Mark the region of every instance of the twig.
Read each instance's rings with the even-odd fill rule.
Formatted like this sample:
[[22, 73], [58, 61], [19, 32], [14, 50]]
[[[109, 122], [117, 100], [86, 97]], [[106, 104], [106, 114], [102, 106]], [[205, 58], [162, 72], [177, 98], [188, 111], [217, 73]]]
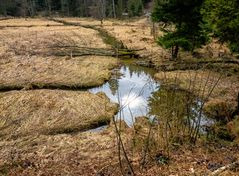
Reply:
[[225, 166], [221, 167], [210, 174], [209, 176], [217, 176], [223, 172], [227, 170], [233, 169], [237, 167], [239, 167], [239, 161], [236, 161], [236, 162], [229, 164]]

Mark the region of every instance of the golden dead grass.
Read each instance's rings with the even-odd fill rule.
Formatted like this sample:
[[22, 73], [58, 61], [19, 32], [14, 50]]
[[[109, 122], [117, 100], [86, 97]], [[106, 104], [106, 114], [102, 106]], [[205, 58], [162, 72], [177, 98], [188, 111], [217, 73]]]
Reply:
[[8, 138], [14, 138], [19, 139], [23, 136], [38, 134], [52, 134], [67, 133], [81, 131], [109, 123], [111, 119], [117, 111], [117, 105], [110, 102], [110, 101], [105, 94], [101, 93], [95, 95], [88, 92], [53, 90], [33, 90], [29, 91], [13, 91], [0, 94], [0, 135], [1, 139]]
[[[54, 19], [61, 20], [73, 23], [77, 23], [81, 24], [85, 26], [99, 26], [101, 25], [101, 21], [93, 18], [82, 18], [74, 17], [76, 18], [72, 17], [68, 17], [64, 18], [56, 18]], [[106, 25], [112, 25], [117, 22], [121, 22], [119, 20], [113, 19], [112, 20], [108, 19], [106, 20], [104, 20], [103, 23], [104, 27]]]
[[[145, 18], [140, 19], [132, 21], [120, 20], [110, 19], [104, 20], [102, 27], [113, 36], [118, 40], [122, 41], [124, 45], [131, 49], [145, 49], [136, 53], [141, 56], [147, 58], [151, 58], [152, 60], [155, 64], [159, 64], [162, 62], [162, 58], [168, 56], [168, 53], [158, 45], [156, 43], [152, 34], [152, 24]], [[95, 19], [81, 18], [59, 18], [59, 20], [62, 20], [68, 22], [74, 23], [78, 23], [82, 25], [95, 26], [100, 26], [100, 21]], [[163, 34], [162, 32], [158, 31], [157, 35], [159, 36]]]
[[[113, 124], [110, 124], [107, 128], [101, 131], [95, 132], [88, 131], [71, 134], [41, 135], [43, 134], [37, 135], [33, 134], [30, 136], [7, 140], [0, 140], [0, 174], [11, 175], [27, 175], [31, 176], [41, 173], [45, 175], [94, 175], [104, 173], [111, 166], [114, 170], [108, 174], [120, 175], [122, 174], [116, 174], [118, 169], [117, 141], [115, 131]], [[125, 146], [128, 146], [130, 129], [126, 128], [121, 130], [121, 139]]]
[[110, 78], [111, 74], [110, 70], [117, 66], [117, 58], [105, 57], [93, 56], [77, 57], [70, 59], [61, 57], [57, 58], [53, 57], [47, 57], [45, 58], [41, 57], [35, 56], [30, 58], [22, 57], [15, 57], [15, 58], [0, 62], [0, 89], [10, 89], [31, 88], [31, 86], [39, 88], [47, 87], [51, 88], [59, 88], [63, 87], [72, 88], [82, 88], [96, 86], [100, 85]]
[[101, 21], [94, 18], [70, 17], [65, 17], [63, 18], [53, 18], [55, 19], [63, 21], [65, 21], [73, 23], [79, 23], [86, 26], [89, 25], [87, 26], [136, 26], [141, 25], [145, 26], [146, 25], [150, 25], [148, 19], [146, 18], [133, 18], [122, 20], [112, 18], [108, 18], [103, 20], [103, 24], [101, 25]]
[[[65, 47], [74, 46], [84, 47], [99, 48], [108, 48], [109, 46], [105, 44], [102, 39], [99, 35], [97, 31], [91, 29], [87, 29], [82, 27], [66, 26], [45, 27], [37, 26], [39, 27], [25, 28], [5, 28], [0, 30], [0, 39], [1, 37], [0, 46], [0, 53], [12, 53], [16, 55], [35, 55], [37, 54], [52, 55], [53, 50], [55, 52], [60, 49], [59, 46], [67, 46]], [[70, 53], [65, 53], [66, 55], [70, 55]]]
[[[142, 57], [147, 58], [152, 60], [154, 64], [159, 65], [168, 54], [165, 50], [156, 43], [152, 34], [152, 27], [148, 24], [150, 23], [141, 20], [133, 23], [128, 23], [128, 25], [118, 26], [117, 25], [111, 26], [104, 26], [104, 30], [105, 28], [109, 33], [117, 38], [117, 39], [122, 41], [128, 48], [133, 49], [144, 49], [144, 50], [136, 52]], [[157, 36], [159, 36], [163, 34], [162, 32], [158, 32]]]
[[78, 133], [74, 135], [64, 134], [49, 136], [42, 135], [29, 137], [10, 141], [0, 141], [0, 173], [8, 175], [18, 175], [16, 176], [25, 175], [36, 175], [40, 173], [47, 175], [95, 175], [104, 167], [112, 165], [114, 166], [117, 161], [117, 155], [116, 138], [113, 129], [108, 129], [97, 133], [91, 132]]
[[[66, 87], [70, 88], [79, 87], [86, 87], [97, 86], [101, 84], [110, 77], [110, 72], [109, 70], [116, 66], [116, 59], [103, 57], [83, 57], [70, 59], [64, 58], [48, 57], [58, 55], [67, 56], [71, 58], [72, 52], [68, 47], [108, 48], [109, 46], [104, 43], [97, 31], [81, 27], [67, 26], [52, 26], [48, 27], [40, 26], [46, 23], [51, 22], [43, 19], [28, 19], [27, 24], [36, 26], [29, 28], [25, 27], [17, 28], [19, 27], [4, 28], [0, 30], [0, 55], [2, 59], [0, 62], [1, 73], [0, 71], [0, 89], [10, 89], [27, 87], [31, 85], [41, 88], [42, 87]], [[12, 19], [10, 20], [4, 20], [8, 23], [14, 25], [18, 24], [23, 26], [27, 21], [23, 19]]]
[[9, 27], [26, 26], [58, 26], [63, 24], [55, 22], [45, 19], [41, 18], [43, 19], [25, 18], [15, 18], [17, 19], [12, 19], [4, 20], [0, 21], [0, 28], [3, 27]]

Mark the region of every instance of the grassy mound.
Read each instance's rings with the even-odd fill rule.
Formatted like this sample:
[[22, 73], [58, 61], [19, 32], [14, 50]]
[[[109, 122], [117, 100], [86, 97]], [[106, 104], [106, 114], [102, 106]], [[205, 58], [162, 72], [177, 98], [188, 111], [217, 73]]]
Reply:
[[0, 90], [6, 90], [28, 88], [34, 87], [35, 88], [83, 88], [101, 85], [110, 78], [111, 74], [110, 70], [117, 66], [117, 59], [109, 57], [96, 57], [92, 56], [90, 57], [82, 57], [69, 59], [65, 58], [54, 58], [50, 57], [46, 58], [35, 57], [27, 58], [10, 59], [4, 62], [0, 62]]
[[108, 123], [117, 111], [117, 105], [110, 103], [110, 100], [103, 94], [99, 94], [95, 95], [88, 92], [65, 91], [61, 90], [34, 90], [30, 91], [14, 91], [0, 94], [0, 138], [17, 138], [23, 136], [35, 134], [49, 134], [68, 133], [85, 130]]
[[[236, 109], [237, 101], [237, 95], [239, 88], [238, 76], [230, 76], [232, 77], [222, 76], [221, 79], [219, 73], [212, 72], [208, 70], [197, 70], [199, 71], [191, 70], [186, 71], [182, 71], [160, 72], [155, 74], [155, 78], [162, 81], [162, 83], [169, 84], [174, 84], [178, 85], [182, 89], [191, 92], [201, 98], [205, 98], [207, 101], [205, 105], [204, 110], [212, 117], [221, 119], [223, 118], [226, 120], [230, 119], [233, 113]], [[210, 97], [207, 97], [210, 93], [213, 88], [213, 90]], [[217, 83], [218, 79], [220, 81]]]
[[[33, 136], [14, 140], [4, 141], [0, 141], [0, 175], [15, 175], [19, 176], [27, 175], [32, 176], [41, 173], [45, 175], [97, 175], [97, 173], [101, 173], [104, 169], [110, 166], [114, 167], [114, 169], [118, 168], [118, 164], [116, 140], [114, 129], [111, 127], [101, 132], [85, 132], [72, 135], [68, 134], [61, 134], [48, 136], [46, 135]], [[124, 134], [123, 142], [126, 142], [126, 134]]]

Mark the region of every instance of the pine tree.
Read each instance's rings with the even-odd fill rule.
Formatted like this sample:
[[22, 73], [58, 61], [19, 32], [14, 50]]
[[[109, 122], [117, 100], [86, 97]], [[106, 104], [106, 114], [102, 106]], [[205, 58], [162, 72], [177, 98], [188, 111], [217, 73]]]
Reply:
[[212, 30], [215, 35], [215, 37], [219, 38], [221, 42], [227, 42], [232, 52], [239, 52], [239, 4], [239, 0], [206, 0], [206, 2], [204, 6], [204, 12], [205, 18]]
[[189, 51], [193, 51], [196, 47], [197, 48], [204, 44], [208, 41], [207, 33], [204, 29], [203, 22], [203, 17], [201, 13], [201, 8], [203, 4], [204, 0], [156, 0], [154, 10], [152, 16], [153, 21], [158, 22], [163, 22], [166, 24], [172, 25], [173, 23], [175, 29], [168, 31], [170, 30], [164, 31], [167, 33], [158, 39], [158, 43], [162, 46], [166, 48], [171, 48], [172, 54], [172, 58], [175, 59], [178, 57], [179, 48]]
[[143, 10], [143, 5], [142, 0], [129, 0], [128, 3], [128, 11], [130, 16], [140, 16], [142, 14]]

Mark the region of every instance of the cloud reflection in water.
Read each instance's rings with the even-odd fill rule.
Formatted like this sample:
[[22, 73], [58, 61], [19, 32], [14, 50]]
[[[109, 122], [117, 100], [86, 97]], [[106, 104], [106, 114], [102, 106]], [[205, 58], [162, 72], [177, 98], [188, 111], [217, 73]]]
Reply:
[[[123, 108], [121, 112], [121, 118], [125, 120], [128, 125], [132, 125], [135, 118], [139, 116], [146, 116], [148, 113], [148, 100], [151, 96], [153, 92], [157, 91], [159, 88], [159, 84], [155, 81], [153, 79], [150, 73], [146, 70], [137, 66], [137, 68], [132, 66], [122, 66], [119, 72], [123, 75], [117, 78], [113, 78], [102, 86], [97, 88], [90, 89], [90, 92], [94, 93], [103, 92], [110, 98], [112, 102], [119, 103]], [[119, 119], [120, 114], [116, 115]], [[132, 118], [133, 115], [133, 120]]]

